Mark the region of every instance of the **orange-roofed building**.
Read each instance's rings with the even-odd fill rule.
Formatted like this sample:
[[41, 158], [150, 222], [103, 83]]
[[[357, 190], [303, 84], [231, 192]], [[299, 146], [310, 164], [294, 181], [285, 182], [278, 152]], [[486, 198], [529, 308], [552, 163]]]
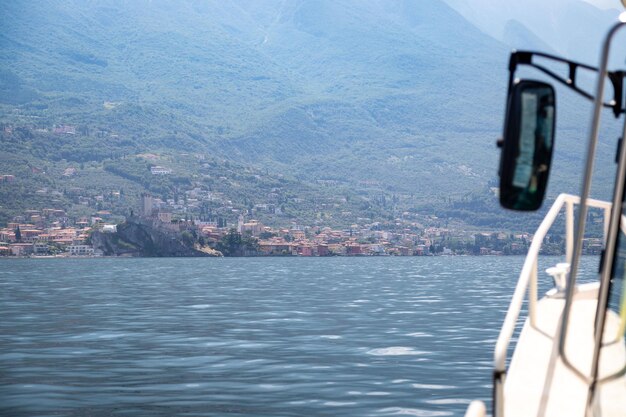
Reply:
[[313, 256], [313, 247], [309, 245], [300, 245], [297, 247], [298, 253], [301, 256], [306, 256], [308, 257]]
[[37, 229], [21, 229], [20, 227], [21, 237], [22, 241], [27, 242], [32, 242], [36, 240], [38, 236], [42, 233], [42, 231]]
[[0, 232], [0, 241], [3, 242], [14, 242], [15, 240], [15, 235], [14, 231], [5, 229], [1, 231]]
[[346, 254], [349, 255], [360, 255], [362, 254], [362, 250], [361, 245], [357, 244], [351, 244], [346, 246]]
[[14, 256], [26, 256], [32, 253], [33, 253], [33, 244], [29, 243], [13, 243], [9, 245], [11, 252]]

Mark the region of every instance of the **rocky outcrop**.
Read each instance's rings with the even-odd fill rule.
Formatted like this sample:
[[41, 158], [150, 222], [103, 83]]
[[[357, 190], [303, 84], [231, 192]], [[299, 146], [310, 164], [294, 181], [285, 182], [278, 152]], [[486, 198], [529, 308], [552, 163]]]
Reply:
[[106, 256], [152, 257], [191, 257], [220, 256], [220, 252], [214, 251], [201, 250], [185, 245], [179, 235], [157, 229], [146, 223], [129, 220], [117, 226], [116, 233], [106, 233], [99, 231], [94, 231], [91, 236], [91, 242], [95, 250], [100, 250]]

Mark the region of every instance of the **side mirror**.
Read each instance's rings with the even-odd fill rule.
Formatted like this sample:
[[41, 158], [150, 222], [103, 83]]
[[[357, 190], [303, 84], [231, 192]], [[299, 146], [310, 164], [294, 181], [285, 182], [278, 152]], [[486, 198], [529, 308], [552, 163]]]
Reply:
[[556, 112], [554, 88], [550, 85], [542, 82], [529, 80], [521, 80], [514, 83], [510, 88], [505, 121], [500, 166], [500, 204], [505, 208], [522, 211], [533, 211], [539, 209], [543, 201], [550, 171], [554, 139]]

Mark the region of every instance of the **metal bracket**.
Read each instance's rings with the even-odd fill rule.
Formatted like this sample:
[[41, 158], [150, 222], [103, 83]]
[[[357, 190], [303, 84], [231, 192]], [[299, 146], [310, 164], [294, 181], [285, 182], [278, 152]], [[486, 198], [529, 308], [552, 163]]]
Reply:
[[[513, 51], [510, 56], [509, 65], [509, 90], [511, 86], [514, 78], [514, 73], [519, 65], [528, 65], [540, 71], [586, 98], [593, 101], [596, 99], [593, 94], [583, 90], [577, 82], [577, 70], [580, 68], [598, 73], [599, 69], [595, 67], [569, 60], [553, 55], [540, 52], [530, 51]], [[607, 76], [613, 88], [613, 100], [601, 103], [603, 107], [612, 109], [615, 117], [619, 117], [621, 113], [626, 113], [623, 97], [624, 78], [626, 77], [626, 71], [607, 71]], [[541, 64], [534, 62], [533, 57], [538, 57], [553, 61], [567, 64], [569, 69], [567, 78], [559, 75]]]

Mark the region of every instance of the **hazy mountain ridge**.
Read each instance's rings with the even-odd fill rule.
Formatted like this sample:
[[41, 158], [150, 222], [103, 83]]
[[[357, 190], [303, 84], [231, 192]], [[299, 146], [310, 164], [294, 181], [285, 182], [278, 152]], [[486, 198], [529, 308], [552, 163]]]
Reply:
[[[64, 139], [63, 146], [80, 150], [61, 154], [80, 162], [92, 152], [94, 161], [156, 149], [199, 150], [221, 157], [292, 174], [303, 180], [338, 179], [359, 187], [410, 193], [423, 200], [485, 192], [495, 177], [498, 155], [494, 145], [500, 130], [506, 86], [508, 47], [485, 34], [442, 1], [273, 0], [265, 1], [96, 1], [54, 0], [38, 3], [15, 1], [0, 5], [0, 122], [48, 127], [61, 124], [77, 125], [81, 133]], [[512, 24], [509, 35], [540, 42], [526, 26]], [[42, 152], [47, 137], [35, 135], [31, 140], [43, 142], [21, 148], [19, 152]], [[559, 124], [575, 133], [576, 114], [560, 118]], [[568, 155], [560, 160], [567, 173], [576, 172], [577, 162]], [[583, 146], [576, 142], [566, 148], [572, 155]], [[98, 139], [98, 131], [120, 139]], [[565, 176], [564, 185], [579, 184]]]
[[[565, 55], [572, 59], [595, 65], [599, 58], [598, 47], [609, 26], [616, 21], [618, 15], [623, 8], [619, 0], [552, 0], [548, 2], [541, 0], [526, 0], [522, 2], [514, 0], [502, 0], [495, 2], [491, 0], [443, 0], [463, 15], [485, 33], [515, 49], [530, 49], [537, 44], [533, 40], [539, 38], [543, 45], [558, 54]], [[518, 26], [523, 26], [525, 32], [532, 33], [531, 43], [518, 43], [521, 39], [510, 36], [508, 25], [511, 20], [515, 20]], [[622, 59], [615, 63], [624, 63]]]

